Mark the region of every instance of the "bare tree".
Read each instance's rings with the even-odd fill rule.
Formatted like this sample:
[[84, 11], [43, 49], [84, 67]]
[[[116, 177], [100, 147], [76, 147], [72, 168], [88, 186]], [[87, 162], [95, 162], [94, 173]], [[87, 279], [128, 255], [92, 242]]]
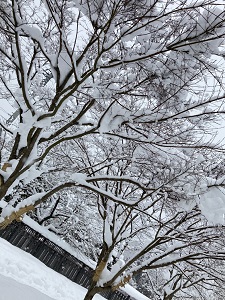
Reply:
[[209, 299], [222, 299], [224, 292], [224, 280], [222, 272], [223, 266], [222, 261], [213, 262], [210, 259], [205, 261], [199, 261], [199, 265], [186, 264], [181, 263], [160, 269], [151, 270], [145, 271], [140, 275], [135, 276], [135, 281], [134, 283], [141, 292], [151, 299], [157, 300], [164, 299], [162, 300], [181, 299], [199, 299], [204, 300]]
[[[127, 282], [132, 275], [145, 269], [154, 269], [185, 262], [194, 264], [200, 260], [211, 259], [220, 259], [224, 258], [223, 243], [216, 228], [203, 222], [199, 208], [204, 212], [204, 201], [208, 206], [213, 193], [223, 186], [223, 177], [216, 180], [207, 177], [207, 158], [222, 150], [213, 140], [211, 123], [224, 113], [223, 72], [216, 62], [223, 57], [224, 37], [224, 12], [215, 1], [171, 1], [151, 0], [63, 1], [46, 0], [42, 1], [11, 0], [0, 3], [1, 98], [6, 98], [16, 109], [18, 116], [12, 125], [1, 123], [5, 138], [2, 154], [1, 184], [0, 195], [2, 211], [0, 220], [2, 228], [65, 189], [70, 193], [83, 188], [96, 196], [98, 208], [103, 224], [103, 243], [94, 277], [85, 300], [92, 299], [95, 293], [105, 289], [116, 288]], [[133, 238], [142, 241], [132, 254], [127, 254]], [[127, 250], [125, 260], [118, 258], [112, 263], [113, 250], [121, 254]], [[47, 175], [52, 179], [47, 187], [41, 179]], [[26, 191], [32, 186], [32, 192], [21, 195], [21, 190]], [[176, 208], [179, 200], [183, 209]], [[34, 189], [38, 179], [39, 190]], [[183, 211], [186, 203], [189, 212]], [[213, 88], [209, 86], [208, 81], [213, 82]]]

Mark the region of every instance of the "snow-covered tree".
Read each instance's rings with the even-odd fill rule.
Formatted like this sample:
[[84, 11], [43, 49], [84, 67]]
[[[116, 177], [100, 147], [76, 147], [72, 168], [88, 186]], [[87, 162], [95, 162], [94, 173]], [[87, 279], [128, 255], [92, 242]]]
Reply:
[[193, 299], [199, 299], [203, 300], [212, 299], [223, 299], [224, 291], [223, 263], [220, 261], [214, 262], [209, 259], [196, 265], [179, 263], [178, 265], [174, 265], [160, 269], [150, 270], [144, 272], [134, 277], [134, 283], [136, 288], [152, 300]]
[[[225, 30], [223, 5], [207, 0], [199, 1], [123, 0], [94, 1], [88, 0], [46, 0], [42, 1], [8, 0], [0, 3], [0, 62], [1, 98], [6, 98], [15, 109], [16, 120], [11, 124], [1, 123], [3, 138], [1, 142], [1, 186], [0, 190], [1, 210], [0, 226], [4, 227], [34, 208], [50, 199], [54, 205], [63, 195], [75, 201], [80, 197], [84, 208], [86, 192], [92, 195], [88, 203], [95, 203], [101, 218], [103, 240], [94, 277], [85, 300], [92, 299], [94, 294], [101, 290], [118, 287], [127, 282], [132, 275], [145, 270], [175, 265], [180, 262], [197, 263], [201, 260], [224, 258], [223, 241], [219, 236], [219, 228], [207, 224], [202, 214], [215, 223], [222, 223], [225, 209], [223, 191], [223, 176], [209, 176], [210, 158], [222, 149], [213, 141], [212, 125], [224, 111], [223, 72], [220, 59], [224, 56], [224, 38]], [[79, 216], [73, 206], [63, 210]], [[60, 205], [64, 203], [68, 200], [61, 200]]]

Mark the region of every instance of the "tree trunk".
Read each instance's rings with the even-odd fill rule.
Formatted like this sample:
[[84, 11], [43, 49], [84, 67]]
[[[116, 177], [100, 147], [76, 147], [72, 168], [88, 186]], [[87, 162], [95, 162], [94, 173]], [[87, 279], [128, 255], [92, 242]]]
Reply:
[[85, 296], [84, 300], [92, 300], [94, 297], [96, 293], [94, 290], [90, 291], [88, 290], [87, 294]]
[[172, 300], [173, 298], [173, 294], [169, 295], [164, 295], [164, 296], [163, 300]]
[[98, 292], [99, 288], [96, 288], [95, 284], [96, 283], [92, 282], [89, 288], [88, 289], [88, 290], [85, 296], [84, 300], [92, 300], [97, 292]]

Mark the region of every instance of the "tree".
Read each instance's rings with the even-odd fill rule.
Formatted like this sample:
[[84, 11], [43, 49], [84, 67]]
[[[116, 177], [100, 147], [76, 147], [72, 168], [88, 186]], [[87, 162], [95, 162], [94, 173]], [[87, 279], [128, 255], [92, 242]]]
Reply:
[[[97, 200], [98, 209], [103, 225], [103, 243], [94, 277], [85, 300], [92, 299], [94, 294], [101, 290], [118, 287], [129, 280], [132, 275], [145, 269], [155, 269], [183, 262], [194, 263], [208, 259], [216, 260], [224, 258], [223, 243], [219, 236], [219, 229], [204, 223], [199, 208], [205, 213], [204, 204], [211, 205], [212, 194], [223, 185], [223, 178], [211, 180], [207, 174], [208, 157], [222, 150], [211, 139], [205, 140], [205, 136], [211, 129], [213, 120], [223, 113], [223, 95], [222, 74], [216, 63], [219, 57], [223, 57], [224, 27], [224, 13], [214, 1], [190, 2], [179, 0], [175, 4], [170, 1], [153, 0], [65, 1], [44, 0], [40, 1], [13, 0], [0, 3], [1, 69], [1, 97], [7, 98], [16, 108], [19, 118], [10, 126], [1, 122], [5, 135], [2, 151], [2, 162], [0, 198], [2, 202], [1, 227], [6, 226], [24, 213], [33, 209], [50, 198], [55, 200], [63, 190], [72, 194], [83, 189], [91, 192]], [[215, 89], [209, 91], [207, 80], [214, 78]], [[217, 205], [223, 199], [219, 190]], [[46, 187], [45, 179], [47, 175], [51, 183]], [[138, 246], [135, 251], [131, 246], [133, 242]], [[187, 213], [184, 209], [185, 205], [190, 209]], [[55, 159], [55, 153], [61, 154]], [[137, 245], [137, 238], [142, 242]], [[37, 182], [39, 189], [35, 190]]]
[[197, 269], [191, 265], [184, 266], [183, 263], [165, 268], [146, 271], [140, 276], [140, 273], [135, 279], [135, 287], [151, 299], [157, 300], [164, 299], [162, 300], [181, 299], [204, 299], [202, 300], [211, 299], [223, 299], [224, 290], [223, 285], [223, 278], [221, 260], [219, 267], [217, 263], [216, 264], [209, 260], [209, 261], [199, 265], [200, 269]]

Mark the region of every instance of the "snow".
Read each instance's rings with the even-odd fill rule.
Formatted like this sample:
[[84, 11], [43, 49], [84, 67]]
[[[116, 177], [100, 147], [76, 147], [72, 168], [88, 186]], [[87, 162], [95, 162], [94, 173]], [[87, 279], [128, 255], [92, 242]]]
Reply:
[[6, 276], [0, 275], [0, 283], [1, 289], [0, 300], [6, 300], [4, 299], [11, 300], [15, 300], [13, 299], [22, 300], [30, 299], [35, 300], [48, 300], [53, 299], [44, 294], [37, 290], [32, 287], [22, 284], [11, 278]]
[[87, 176], [85, 175], [87, 174], [79, 173], [75, 173], [71, 175], [71, 180], [75, 181], [76, 182], [81, 184], [86, 183]]
[[[52, 270], [31, 255], [21, 250], [0, 238], [0, 285], [1, 287], [0, 300], [42, 300], [83, 300], [85, 294], [87, 290], [84, 288], [74, 283], [65, 277]], [[93, 300], [101, 300], [106, 299], [97, 294]]]
[[0, 218], [0, 222], [3, 222], [5, 218], [7, 218], [14, 212], [16, 212], [20, 210], [20, 209], [30, 205], [34, 205], [36, 201], [40, 199], [45, 196], [46, 192], [41, 192], [43, 193], [37, 193], [33, 195], [32, 195], [24, 200], [24, 201], [19, 203], [16, 207], [13, 206], [14, 202], [13, 200], [3, 208], [2, 213]]
[[[1, 286], [0, 300], [44, 300], [83, 300], [87, 290], [63, 276], [52, 270], [46, 266], [36, 258], [20, 249], [12, 245], [8, 242], [1, 238], [0, 239], [0, 288]], [[150, 300], [128, 284], [124, 288], [120, 288], [133, 298], [140, 300]], [[105, 300], [101, 295], [96, 295], [93, 300]], [[27, 223], [36, 223], [27, 217]], [[45, 228], [44, 231], [48, 231]]]
[[[93, 191], [95, 192], [99, 192], [100, 194], [104, 195], [115, 202], [122, 203], [127, 203], [127, 202], [126, 198], [125, 200], [116, 196], [112, 193], [103, 189], [99, 188], [96, 186], [87, 182], [88, 178], [81, 173], [75, 173], [71, 176], [71, 180], [75, 181], [78, 184], [84, 187], [88, 188]], [[131, 204], [135, 204], [135, 201], [131, 201], [130, 199], [129, 203]], [[86, 177], [86, 181], [85, 179]]]
[[123, 122], [128, 121], [130, 116], [130, 112], [120, 106], [113, 106], [115, 107], [110, 107], [110, 109], [106, 112], [103, 115], [100, 123], [99, 132], [102, 134], [108, 132], [112, 131], [110, 130], [115, 130], [119, 128]]
[[47, 117], [43, 119], [34, 123], [34, 126], [38, 128], [43, 128], [50, 127], [51, 125], [51, 117]]
[[216, 224], [220, 224], [224, 225], [225, 217], [225, 204], [224, 189], [215, 187], [211, 187], [205, 194], [201, 195], [199, 201], [198, 205], [202, 213], [207, 219], [210, 223]]
[[121, 290], [125, 291], [126, 293], [136, 299], [141, 300], [150, 300], [150, 299], [139, 292], [134, 288], [128, 284], [126, 286], [121, 288]]
[[40, 29], [36, 27], [27, 25], [28, 24], [19, 24], [21, 25], [17, 28], [20, 30], [21, 29], [32, 38], [38, 42], [39, 42], [39, 43], [42, 47], [44, 46], [43, 41], [43, 37], [42, 33]]
[[27, 216], [24, 216], [23, 221], [26, 224], [41, 234], [49, 240], [51, 241], [72, 255], [81, 261], [85, 264], [94, 269], [96, 266], [96, 262], [95, 262], [87, 257], [78, 250], [75, 250], [77, 249], [71, 247], [71, 246], [56, 235], [48, 230], [48, 229], [42, 226], [41, 226], [36, 222]]
[[61, 51], [58, 57], [58, 65], [60, 72], [60, 84], [64, 81], [66, 77], [71, 70], [72, 68], [71, 63], [71, 59], [67, 51], [65, 49]]
[[198, 19], [197, 32], [199, 34], [201, 34], [208, 30], [210, 30], [216, 26], [219, 26], [221, 30], [221, 23], [223, 22], [224, 16], [224, 11], [219, 8], [215, 6], [216, 7], [211, 7], [210, 11], [208, 8], [204, 9], [202, 13], [199, 17]]
[[104, 223], [104, 240], [105, 242], [108, 246], [109, 247], [111, 246], [113, 241], [112, 242], [112, 237], [111, 226], [108, 221], [107, 218]]
[[[26, 224], [35, 230], [40, 233], [51, 241], [81, 261], [85, 264], [93, 269], [96, 267], [96, 262], [87, 257], [79, 251], [77, 251], [77, 249], [71, 247], [71, 246], [56, 235], [37, 223], [33, 220], [27, 216], [24, 216], [23, 221]], [[124, 291], [133, 298], [137, 299], [138, 300], [149, 300], [149, 298], [148, 298], [139, 292], [131, 286], [127, 283], [126, 286], [120, 289]], [[109, 271], [105, 269], [105, 275], [109, 277], [107, 278], [112, 278], [112, 274]], [[97, 298], [96, 298], [96, 300], [101, 300]], [[74, 300], [79, 300], [75, 298]], [[101, 281], [100, 284], [98, 285], [101, 285]], [[0, 273], [1, 275], [1, 270]], [[103, 299], [105, 298], [100, 298]], [[12, 299], [7, 299], [10, 300]]]
[[20, 140], [19, 149], [20, 149], [27, 146], [27, 137], [30, 130], [33, 126], [33, 125], [37, 120], [37, 116], [32, 116], [30, 109], [22, 114], [23, 122], [21, 123], [19, 123], [17, 131], [20, 135]]

